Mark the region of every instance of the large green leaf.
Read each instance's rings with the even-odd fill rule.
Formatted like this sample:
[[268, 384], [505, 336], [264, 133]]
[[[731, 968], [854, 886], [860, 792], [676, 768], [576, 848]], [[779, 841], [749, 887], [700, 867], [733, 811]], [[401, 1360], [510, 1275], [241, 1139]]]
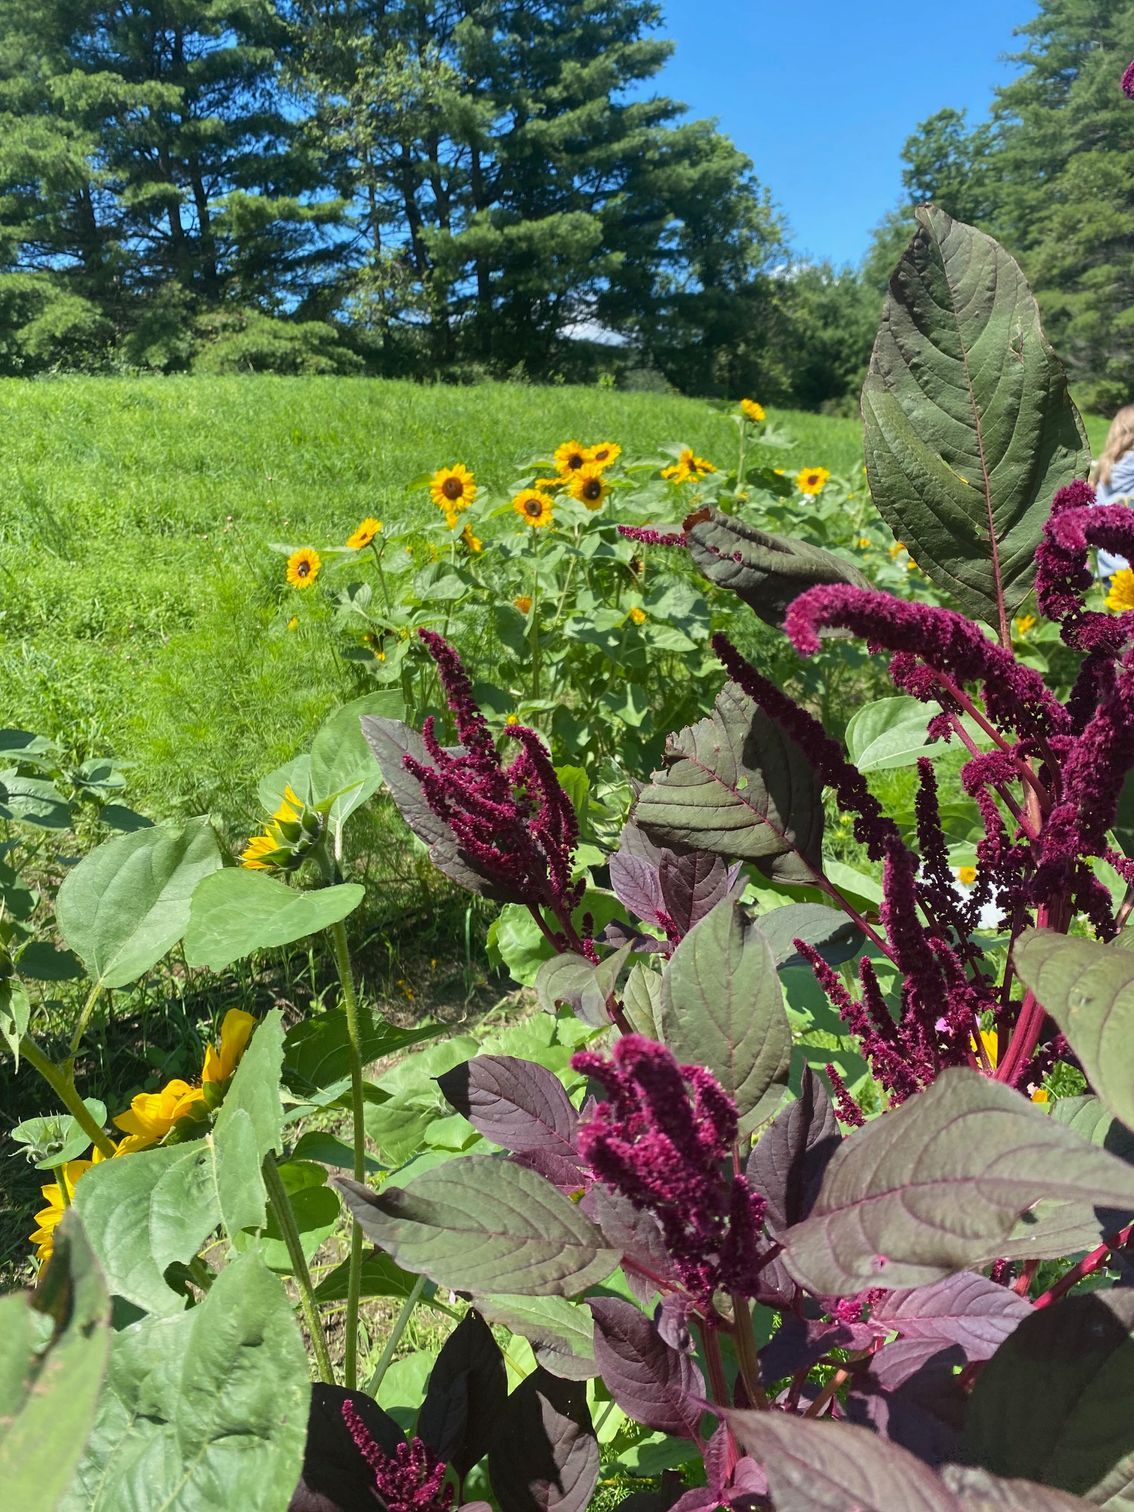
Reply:
[[1005, 1340], [977, 1378], [965, 1427], [965, 1456], [999, 1474], [1036, 1480], [1083, 1496], [1096, 1505], [1121, 1512], [1134, 1508], [1134, 1417], [1129, 1409], [1134, 1393], [1134, 1293], [1125, 1288], [1072, 1297], [1032, 1314]]
[[535, 1172], [512, 1162], [485, 1156], [467, 1156], [426, 1171], [404, 1187], [389, 1185], [376, 1191], [344, 1178], [333, 1179], [366, 1235], [406, 1269], [425, 1274], [439, 1285], [453, 1289], [572, 1296], [608, 1277], [620, 1260], [617, 1252], [605, 1247], [601, 1233], [577, 1207]]
[[[56, 1231], [53, 1257], [35, 1299], [22, 1292], [0, 1297], [0, 1478], [9, 1507], [55, 1509], [70, 1484], [95, 1421], [110, 1350], [110, 1304], [106, 1288], [79, 1220], [69, 1212]], [[51, 1314], [55, 1327], [54, 1336], [44, 1349], [43, 1311]]]
[[382, 716], [398, 720], [404, 713], [404, 703], [399, 691], [385, 690], [366, 694], [337, 709], [322, 726], [313, 740], [310, 756], [309, 775], [313, 799], [319, 803], [337, 794], [328, 816], [333, 827], [340, 828], [349, 815], [382, 785], [382, 771], [362, 731], [362, 716]]
[[265, 1221], [266, 1199], [261, 1166], [267, 1151], [282, 1149], [283, 1108], [280, 1093], [280, 1078], [283, 1055], [282, 1013], [271, 1010], [257, 1027], [227, 1090], [212, 1133], [207, 1138], [216, 1172], [216, 1190], [222, 1221], [230, 1236], [245, 1228], [262, 1227]]
[[[939, 740], [929, 744], [927, 730], [930, 720], [941, 711], [907, 695], [880, 699], [860, 707], [852, 716], [847, 726], [845, 738], [848, 754], [859, 771], [864, 773], [910, 766], [922, 758], [935, 759], [961, 748], [958, 742]], [[966, 715], [961, 722], [976, 746], [989, 745], [989, 738], [974, 720]]]
[[813, 883], [821, 868], [820, 852], [823, 824], [822, 785], [812, 765], [796, 745], [731, 681], [719, 692], [711, 715], [667, 739], [664, 768], [641, 793], [634, 811], [636, 821], [654, 843], [755, 862], [764, 873], [780, 881]]
[[[920, 1286], [997, 1258], [1019, 1215], [1044, 1198], [1099, 1206], [1098, 1234], [1112, 1225], [1107, 1208], [1134, 1215], [1134, 1168], [1042, 1113], [1015, 1091], [962, 1067], [946, 1070], [929, 1089], [845, 1139], [828, 1166], [809, 1218], [780, 1234], [788, 1268], [799, 1282], [822, 1295], [849, 1295], [875, 1284], [893, 1288]], [[1045, 1242], [1041, 1232], [1030, 1254], [1042, 1258], [1063, 1253]]]
[[1017, 264], [994, 240], [931, 205], [917, 208], [918, 229], [893, 275], [862, 396], [868, 478], [876, 507], [923, 571], [967, 612], [1001, 630], [1013, 608], [1027, 595], [1034, 577], [1035, 553], [1055, 490], [1086, 474], [1091, 458], [1081, 420], [1069, 396], [1063, 369], [1043, 334], [1037, 305]]
[[63, 1512], [214, 1512], [221, 1508], [240, 1508], [242, 1512], [278, 1512], [287, 1505], [300, 1474], [310, 1392], [307, 1356], [291, 1306], [280, 1284], [254, 1253], [238, 1257], [219, 1274], [204, 1299], [190, 1311], [173, 1318], [155, 1318], [115, 1335], [107, 1382], [96, 1427]]
[[727, 899], [716, 905], [679, 944], [664, 974], [661, 990], [660, 1021], [663, 1040], [680, 1062], [706, 1066], [737, 1103], [742, 1137], [777, 1108], [787, 1081], [792, 1042], [774, 957], [767, 941], [739, 904]]
[[66, 877], [57, 896], [56, 915], [61, 934], [85, 965], [93, 980], [109, 988], [124, 986], [145, 973], [183, 936], [190, 919], [190, 901], [201, 880], [219, 871], [223, 862], [208, 818], [201, 817], [178, 827], [154, 826], [108, 840], [89, 853]]
[[363, 900], [364, 887], [354, 882], [303, 892], [263, 873], [239, 868], [227, 868], [204, 879], [193, 895], [185, 944], [186, 959], [191, 966], [203, 965], [217, 971], [257, 950], [288, 945], [344, 919]]
[[1134, 1129], [1134, 954], [1082, 938], [1070, 938], [1052, 931], [1028, 931], [1017, 943], [1012, 954], [1018, 976], [1066, 1035], [1095, 1091], [1116, 1118]]

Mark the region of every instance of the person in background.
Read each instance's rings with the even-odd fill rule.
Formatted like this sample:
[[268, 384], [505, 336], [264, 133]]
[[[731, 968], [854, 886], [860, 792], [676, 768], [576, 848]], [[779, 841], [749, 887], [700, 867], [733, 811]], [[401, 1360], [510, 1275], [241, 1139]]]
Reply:
[[[1116, 415], [1110, 426], [1104, 447], [1097, 465], [1095, 487], [1097, 504], [1125, 504], [1134, 506], [1134, 403], [1123, 407]], [[1098, 553], [1098, 571], [1100, 577], [1112, 577], [1116, 572], [1129, 566], [1126, 560], [1100, 549]]]

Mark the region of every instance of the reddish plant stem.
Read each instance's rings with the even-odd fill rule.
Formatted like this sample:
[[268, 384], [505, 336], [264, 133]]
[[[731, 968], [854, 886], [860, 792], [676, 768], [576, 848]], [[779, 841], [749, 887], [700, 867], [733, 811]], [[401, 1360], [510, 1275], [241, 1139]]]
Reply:
[[1038, 1260], [1032, 1260], [1025, 1263], [1020, 1274], [1011, 1285], [1010, 1289], [1018, 1295], [1026, 1296], [1039, 1264]]
[[1065, 1275], [1035, 1301], [1034, 1306], [1038, 1308], [1049, 1306], [1058, 1301], [1079, 1282], [1103, 1267], [1113, 1252], [1126, 1246], [1129, 1242], [1134, 1229], [1133, 1223], [1122, 1230], [1112, 1238], [1105, 1239], [1101, 1245], [1074, 1265]]
[[886, 958], [893, 962], [894, 956], [889, 946], [883, 938], [855, 908], [834, 883], [830, 882], [822, 873], [813, 873], [816, 887], [833, 900], [837, 905], [876, 946]]
[[[725, 1375], [716, 1329], [702, 1321], [698, 1326], [702, 1349], [708, 1375], [711, 1401], [722, 1407], [731, 1407], [731, 1399]], [[738, 1459], [736, 1444], [730, 1429], [726, 1430], [727, 1450], [727, 1464], [726, 1479], [730, 1479]]]

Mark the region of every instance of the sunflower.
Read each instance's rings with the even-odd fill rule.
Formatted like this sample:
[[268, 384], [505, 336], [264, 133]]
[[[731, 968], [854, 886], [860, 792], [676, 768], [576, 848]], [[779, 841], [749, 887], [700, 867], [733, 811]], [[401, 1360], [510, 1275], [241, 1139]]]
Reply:
[[760, 404], [753, 400], [746, 398], [740, 401], [740, 408], [745, 418], [756, 424], [763, 423], [766, 417], [766, 412]]
[[795, 482], [800, 491], [806, 495], [817, 495], [825, 486], [831, 475], [828, 469], [821, 467], [809, 467], [801, 470], [796, 474]]
[[321, 834], [322, 820], [317, 811], [307, 807], [290, 786], [286, 785], [281, 803], [261, 833], [250, 838], [241, 854], [241, 865], [246, 869], [273, 871], [296, 869]]
[[575, 439], [561, 444], [554, 453], [554, 464], [560, 476], [565, 477], [585, 466], [590, 459], [587, 448]]
[[602, 467], [589, 462], [572, 476], [570, 484], [570, 492], [573, 498], [584, 504], [587, 509], [593, 511], [601, 508], [609, 488], [602, 475]]
[[1029, 633], [1036, 625], [1037, 621], [1036, 617], [1030, 614], [1026, 614], [1014, 620], [1014, 626], [1017, 636], [1021, 638], [1026, 637]]
[[603, 470], [613, 464], [619, 457], [622, 449], [619, 444], [608, 441], [604, 441], [587, 449], [587, 463], [592, 466]]
[[430, 492], [433, 503], [449, 515], [453, 515], [470, 507], [478, 490], [472, 474], [462, 463], [446, 468], [437, 469], [430, 481]]
[[54, 1247], [54, 1232], [73, 1200], [75, 1186], [80, 1178], [95, 1164], [99, 1163], [105, 1158], [96, 1146], [90, 1159], [77, 1159], [69, 1161], [55, 1171], [56, 1181], [42, 1186], [41, 1194], [48, 1205], [34, 1215], [37, 1227], [29, 1237], [35, 1245], [35, 1257], [43, 1264], [50, 1260]]
[[955, 874], [959, 882], [966, 887], [970, 887], [975, 884], [977, 877], [977, 872], [975, 867], [971, 866], [962, 866], [957, 869]]
[[696, 456], [691, 447], [686, 447], [681, 449], [676, 463], [662, 470], [662, 477], [679, 484], [698, 480], [706, 474], [716, 472], [715, 466], [706, 459]]
[[130, 1109], [114, 1118], [114, 1124], [131, 1138], [133, 1148], [143, 1148], [158, 1143], [184, 1118], [196, 1119], [205, 1112], [205, 1095], [201, 1087], [194, 1087], [179, 1078], [167, 1083], [159, 1092], [138, 1094], [133, 1098]]
[[521, 517], [525, 524], [533, 528], [543, 528], [551, 525], [553, 518], [553, 508], [551, 499], [537, 489], [526, 489], [515, 495], [512, 501], [512, 507]]
[[347, 547], [353, 550], [360, 550], [368, 546], [383, 529], [382, 522], [372, 517], [367, 517], [360, 523], [356, 529], [348, 538], [346, 543]]
[[227, 1011], [221, 1026], [220, 1042], [218, 1046], [207, 1045], [202, 1072], [202, 1084], [225, 1084], [233, 1075], [237, 1064], [243, 1054], [256, 1023], [254, 1016], [243, 1010], [234, 1008]]
[[526, 595], [521, 595], [513, 599], [513, 605], [521, 614], [525, 615], [529, 614], [532, 608], [533, 601], [531, 597]]
[[470, 553], [477, 554], [483, 551], [483, 543], [473, 532], [470, 526], [466, 524], [462, 532], [461, 539], [463, 543]]
[[640, 626], [646, 621], [647, 616], [644, 610], [637, 606], [633, 606], [628, 612], [628, 617], [635, 626]]
[[1105, 600], [1106, 608], [1116, 612], [1123, 612], [1134, 610], [1134, 571], [1127, 569], [1121, 569], [1111, 579], [1108, 593]]
[[287, 562], [286, 577], [288, 583], [298, 589], [304, 589], [313, 585], [321, 569], [321, 558], [313, 548], [305, 547], [297, 550], [290, 555]]

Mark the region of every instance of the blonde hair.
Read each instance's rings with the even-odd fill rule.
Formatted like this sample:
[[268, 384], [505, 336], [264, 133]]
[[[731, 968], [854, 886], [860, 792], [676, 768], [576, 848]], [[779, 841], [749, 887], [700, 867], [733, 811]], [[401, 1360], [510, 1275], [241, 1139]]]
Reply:
[[1129, 451], [1134, 447], [1134, 403], [1121, 408], [1111, 423], [1103, 450], [1098, 463], [1098, 481], [1109, 486], [1115, 464]]

